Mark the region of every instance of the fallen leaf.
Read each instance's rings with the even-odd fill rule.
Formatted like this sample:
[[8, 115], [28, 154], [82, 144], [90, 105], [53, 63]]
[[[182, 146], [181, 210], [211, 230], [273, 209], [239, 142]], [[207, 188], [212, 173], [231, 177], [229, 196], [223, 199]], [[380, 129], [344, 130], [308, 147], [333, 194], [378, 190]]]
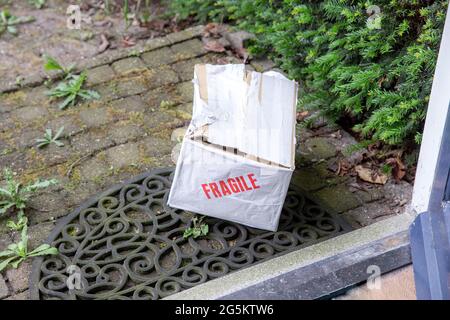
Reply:
[[136, 43], [134, 39], [128, 36], [126, 36], [122, 38], [122, 43], [124, 47], [130, 47], [135, 45]]
[[225, 30], [226, 29], [223, 25], [216, 23], [208, 23], [205, 27], [203, 31], [203, 36], [206, 37], [217, 37], [221, 35]]
[[357, 172], [359, 178], [363, 180], [364, 181], [377, 184], [383, 184], [383, 185], [387, 182], [388, 178], [388, 176], [375, 170], [368, 168], [363, 167], [362, 165], [359, 165], [355, 167], [355, 171]]
[[208, 51], [215, 52], [219, 52], [217, 53], [223, 52], [225, 51], [225, 47], [219, 41], [215, 40], [210, 40], [204, 45], [204, 49]]
[[254, 38], [254, 35], [250, 33], [243, 31], [239, 31], [237, 32], [229, 33], [225, 33], [224, 35], [225, 37], [231, 45], [231, 46], [236, 54], [245, 61], [248, 59], [249, 55], [247, 51], [245, 50], [244, 46], [244, 42], [250, 39]]
[[166, 20], [156, 19], [142, 25], [144, 26], [157, 31], [161, 31], [170, 23]]
[[305, 111], [301, 112], [297, 112], [296, 117], [297, 122], [301, 122], [302, 121], [309, 115], [309, 111]]
[[101, 39], [101, 42], [97, 50], [97, 53], [101, 53], [105, 51], [110, 45], [110, 44], [107, 38], [104, 34], [102, 34], [100, 35]]
[[338, 169], [336, 173], [337, 175], [342, 176], [346, 175], [351, 168], [352, 168], [352, 164], [351, 164], [345, 159], [340, 159], [338, 165]]
[[406, 173], [406, 167], [403, 163], [399, 157], [395, 157], [397, 158], [390, 158], [386, 160], [386, 164], [390, 165], [392, 168], [392, 174], [395, 180], [398, 181], [402, 180], [405, 177]]

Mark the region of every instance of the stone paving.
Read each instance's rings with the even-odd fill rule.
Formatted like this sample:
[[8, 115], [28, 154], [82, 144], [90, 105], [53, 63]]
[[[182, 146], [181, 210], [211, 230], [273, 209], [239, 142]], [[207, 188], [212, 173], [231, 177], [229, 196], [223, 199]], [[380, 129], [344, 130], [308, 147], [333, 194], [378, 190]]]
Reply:
[[[45, 179], [56, 178], [59, 184], [37, 194], [30, 200], [30, 209], [26, 212], [30, 222], [29, 232], [31, 248], [43, 242], [60, 218], [66, 215], [88, 198], [111, 186], [140, 173], [154, 168], [172, 166], [172, 150], [191, 117], [193, 88], [191, 81], [194, 65], [199, 62], [210, 63], [239, 62], [234, 57], [204, 51], [201, 39], [202, 27], [198, 26], [176, 33], [142, 42], [134, 47], [98, 55], [94, 58], [81, 61], [77, 66], [78, 71], [87, 69], [87, 85], [101, 94], [100, 100], [81, 102], [62, 111], [57, 108], [59, 101], [52, 101], [44, 94], [49, 88], [41, 81], [22, 83], [19, 88], [15, 83], [2, 83], [0, 102], [0, 168], [10, 167], [21, 181], [25, 182], [40, 178]], [[318, 135], [316, 130], [298, 126], [298, 140], [297, 167], [292, 182], [307, 193], [313, 199], [333, 212], [341, 214], [355, 227], [361, 227], [400, 212], [402, 203], [409, 201], [411, 186], [407, 183], [388, 182], [385, 186], [368, 186], [363, 189], [353, 188], [352, 184], [356, 178], [349, 176], [337, 176], [328, 169], [342, 157], [344, 149], [355, 142], [351, 136], [339, 128], [327, 125], [327, 134]], [[11, 269], [0, 275], [0, 299], [26, 299], [28, 295], [28, 276], [31, 265], [30, 261], [21, 265], [17, 270]], [[64, 125], [64, 147], [58, 147], [53, 144], [43, 149], [35, 148], [35, 138], [42, 138], [46, 127], [56, 130]], [[0, 251], [18, 238], [18, 234], [8, 231], [5, 218], [0, 223]], [[269, 61], [253, 61], [248, 67], [263, 72], [273, 66]], [[55, 81], [62, 75], [54, 74]]]

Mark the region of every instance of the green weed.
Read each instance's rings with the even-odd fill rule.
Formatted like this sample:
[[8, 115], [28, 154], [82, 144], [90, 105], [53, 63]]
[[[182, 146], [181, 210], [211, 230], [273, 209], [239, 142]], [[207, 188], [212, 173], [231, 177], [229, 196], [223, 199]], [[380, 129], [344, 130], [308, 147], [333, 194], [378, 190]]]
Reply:
[[42, 244], [32, 251], [28, 251], [28, 228], [26, 225], [22, 228], [21, 235], [21, 239], [18, 243], [10, 244], [5, 251], [0, 252], [0, 272], [8, 267], [17, 268], [22, 262], [31, 257], [40, 256], [50, 255], [54, 255], [58, 254], [58, 250], [54, 247], [47, 244]]
[[57, 183], [57, 181], [53, 179], [49, 180], [44, 180], [42, 181], [38, 180], [33, 183], [24, 186], [19, 182], [14, 179], [13, 174], [10, 169], [4, 169], [4, 177], [6, 181], [6, 187], [0, 187], [0, 217], [5, 214], [9, 210], [18, 210], [20, 215], [27, 206], [27, 203], [31, 195], [40, 189], [46, 188]]
[[65, 146], [63, 145], [65, 144], [59, 141], [58, 140], [62, 135], [64, 128], [63, 126], [58, 129], [58, 130], [54, 136], [53, 133], [51, 129], [46, 129], [46, 131], [43, 138], [36, 139], [37, 145], [38, 148], [42, 148], [52, 143], [56, 144], [59, 147]]
[[208, 224], [204, 223], [203, 224], [204, 215], [199, 218], [195, 215], [191, 220], [191, 225], [189, 228], [185, 229], [183, 236], [185, 239], [190, 237], [197, 238], [201, 236], [206, 236], [209, 232], [209, 228]]
[[82, 87], [87, 77], [85, 71], [79, 75], [72, 75], [66, 80], [61, 82], [53, 89], [47, 93], [50, 97], [57, 98], [65, 98], [62, 103], [59, 104], [59, 109], [64, 109], [69, 106], [74, 106], [78, 98], [81, 98], [85, 100], [99, 99], [100, 95], [96, 91], [84, 89]]
[[4, 10], [0, 11], [0, 35], [5, 32], [7, 32], [13, 35], [17, 35], [18, 33], [17, 25], [34, 21], [34, 17], [27, 16], [23, 17], [18, 17], [13, 15], [7, 10]]

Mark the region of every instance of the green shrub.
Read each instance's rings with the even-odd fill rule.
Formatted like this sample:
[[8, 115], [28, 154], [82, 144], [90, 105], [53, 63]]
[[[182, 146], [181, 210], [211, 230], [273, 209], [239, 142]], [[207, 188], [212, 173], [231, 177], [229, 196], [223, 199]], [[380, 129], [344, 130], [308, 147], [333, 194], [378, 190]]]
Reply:
[[[192, 16], [199, 21], [221, 21], [234, 24], [255, 34], [256, 38], [250, 48], [252, 55], [267, 54], [286, 72], [301, 83], [302, 90], [300, 94], [299, 107], [303, 109], [317, 109], [333, 119], [350, 123], [354, 130], [360, 133], [362, 138], [380, 140], [389, 144], [395, 144], [414, 139], [419, 143], [429, 97], [434, 69], [446, 12], [447, 0], [386, 0], [366, 1], [336, 0], [311, 1], [301, 0], [217, 0], [172, 0], [171, 11], [178, 13], [182, 19]], [[371, 5], [377, 5], [381, 10], [381, 14], [375, 22], [380, 28], [371, 28], [367, 24], [368, 17], [367, 10]]]

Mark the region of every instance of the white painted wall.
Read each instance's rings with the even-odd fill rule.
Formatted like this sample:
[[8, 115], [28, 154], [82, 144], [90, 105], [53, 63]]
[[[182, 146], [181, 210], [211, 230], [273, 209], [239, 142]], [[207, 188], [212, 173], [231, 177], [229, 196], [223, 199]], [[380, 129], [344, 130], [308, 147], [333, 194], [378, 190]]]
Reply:
[[434, 77], [425, 126], [418, 164], [412, 200], [412, 207], [418, 214], [427, 210], [436, 169], [441, 142], [446, 118], [449, 111], [450, 93], [450, 6], [447, 14]]

